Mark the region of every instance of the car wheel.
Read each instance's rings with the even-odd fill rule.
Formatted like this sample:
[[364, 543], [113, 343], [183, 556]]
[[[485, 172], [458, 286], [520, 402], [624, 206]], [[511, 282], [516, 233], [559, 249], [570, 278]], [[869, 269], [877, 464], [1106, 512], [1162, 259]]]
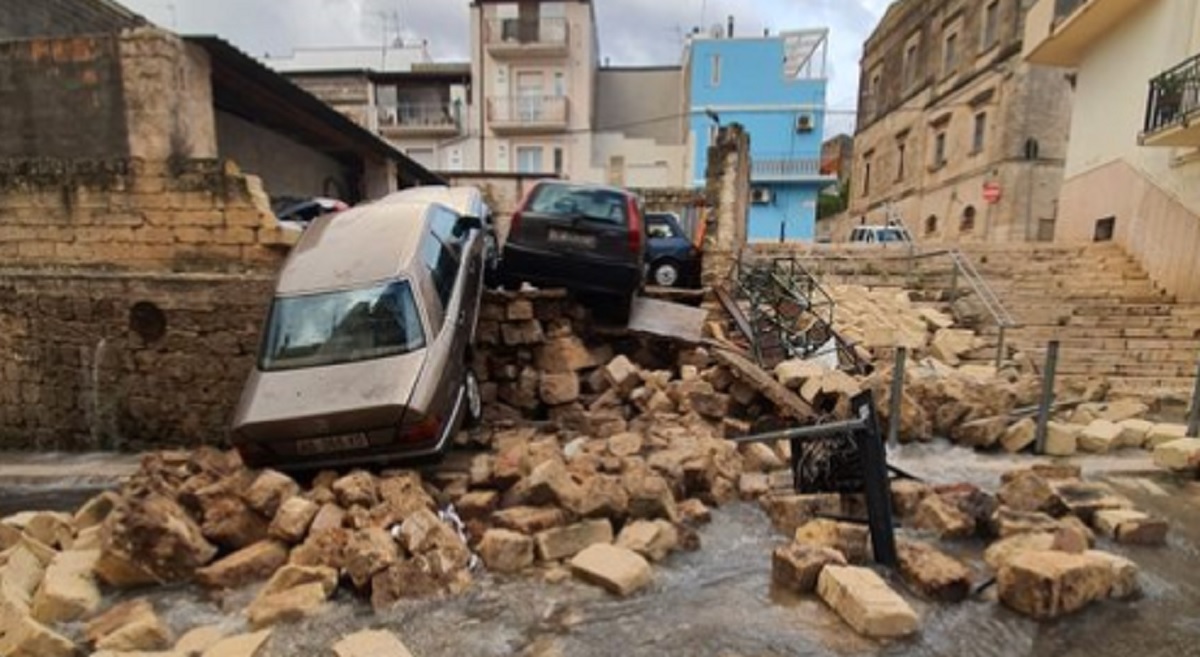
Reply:
[[479, 426], [483, 418], [483, 407], [482, 396], [479, 382], [473, 370], [468, 369], [466, 375], [464, 383], [464, 390], [466, 406], [466, 415], [464, 419], [464, 424], [465, 428], [473, 428]]
[[681, 280], [681, 274], [679, 265], [672, 261], [662, 261], [654, 265], [651, 272], [651, 279], [654, 285], [662, 287], [675, 287], [679, 285]]

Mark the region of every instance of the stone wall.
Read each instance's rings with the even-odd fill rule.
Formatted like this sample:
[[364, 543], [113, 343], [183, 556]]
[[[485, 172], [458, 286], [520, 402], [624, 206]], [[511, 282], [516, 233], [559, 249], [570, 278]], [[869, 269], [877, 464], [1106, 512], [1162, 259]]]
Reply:
[[704, 237], [704, 258], [702, 270], [702, 285], [709, 287], [727, 278], [733, 265], [745, 245], [749, 207], [750, 181], [750, 137], [741, 126], [735, 124], [720, 129], [716, 144], [708, 150], [705, 193], [714, 209], [710, 214]]
[[259, 182], [215, 161], [181, 161], [155, 164], [131, 160], [87, 161], [0, 161], [0, 365], [0, 448], [49, 449], [141, 448], [151, 446], [222, 442], [242, 384], [251, 366], [274, 277], [295, 234], [278, 229]]
[[25, 38], [35, 36], [62, 36], [91, 34], [114, 31], [143, 24], [145, 20], [109, 0], [0, 0], [0, 39]]

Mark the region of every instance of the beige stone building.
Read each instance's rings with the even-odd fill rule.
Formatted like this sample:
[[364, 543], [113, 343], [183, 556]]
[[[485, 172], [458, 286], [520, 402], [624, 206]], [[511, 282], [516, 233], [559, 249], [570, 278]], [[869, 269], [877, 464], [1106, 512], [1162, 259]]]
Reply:
[[[849, 210], [833, 229], [833, 240], [845, 239], [853, 225], [903, 221], [918, 240], [997, 242], [1052, 239], [1070, 116], [1071, 86], [1064, 70], [1027, 64], [1020, 56], [1027, 2], [1020, 0], [904, 0], [894, 3], [865, 44], [861, 67], [858, 130], [855, 139]], [[989, 203], [989, 191], [998, 197]]]
[[1025, 56], [1028, 62], [1068, 68], [1077, 81], [1068, 150], [1055, 239], [1063, 242], [1116, 241], [1142, 264], [1160, 288], [1186, 301], [1200, 301], [1200, 156], [1200, 3], [1191, 0], [1039, 0], [1026, 19]]

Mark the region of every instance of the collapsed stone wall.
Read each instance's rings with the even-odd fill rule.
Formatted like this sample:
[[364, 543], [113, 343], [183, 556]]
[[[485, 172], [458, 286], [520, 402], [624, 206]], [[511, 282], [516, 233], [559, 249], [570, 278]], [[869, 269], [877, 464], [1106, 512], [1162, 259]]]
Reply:
[[223, 443], [240, 388], [250, 368], [274, 275], [294, 237], [277, 226], [259, 182], [215, 161], [146, 162], [137, 160], [97, 161], [0, 161], [0, 353], [5, 357], [0, 379], [0, 447], [11, 449], [143, 449], [151, 446]]

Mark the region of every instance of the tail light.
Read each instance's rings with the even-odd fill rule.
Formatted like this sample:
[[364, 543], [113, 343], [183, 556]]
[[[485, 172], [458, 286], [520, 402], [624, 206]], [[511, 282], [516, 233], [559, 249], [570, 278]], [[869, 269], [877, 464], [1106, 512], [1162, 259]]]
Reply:
[[630, 251], [636, 254], [642, 252], [642, 219], [635, 202], [632, 198], [627, 201], [628, 205], [629, 218], [629, 231], [628, 235]]
[[413, 424], [401, 426], [398, 434], [399, 442], [406, 443], [424, 443], [434, 440], [439, 436], [441, 427], [441, 422], [439, 418], [435, 416], [431, 416]]
[[517, 210], [519, 211], [514, 212], [511, 218], [509, 233], [510, 236], [517, 234], [520, 226], [521, 218], [521, 211]]

